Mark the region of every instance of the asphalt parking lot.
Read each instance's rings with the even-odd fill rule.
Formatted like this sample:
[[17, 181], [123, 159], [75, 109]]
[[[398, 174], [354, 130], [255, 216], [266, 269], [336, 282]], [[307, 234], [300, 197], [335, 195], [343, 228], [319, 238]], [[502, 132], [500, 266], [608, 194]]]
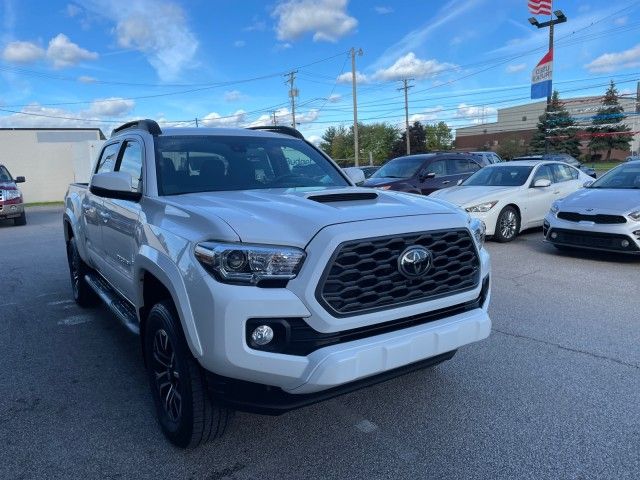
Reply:
[[488, 340], [463, 348], [450, 362], [279, 417], [238, 414], [227, 437], [192, 451], [180, 451], [166, 442], [156, 425], [137, 340], [103, 309], [83, 310], [72, 303], [61, 226], [61, 208], [35, 208], [28, 210], [28, 226], [18, 227], [0, 221], [0, 479], [61, 478], [287, 479], [381, 478], [488, 479], [640, 479], [640, 259], [588, 254], [560, 254], [543, 242], [540, 230], [526, 233], [511, 244], [488, 243], [493, 262], [492, 335]]

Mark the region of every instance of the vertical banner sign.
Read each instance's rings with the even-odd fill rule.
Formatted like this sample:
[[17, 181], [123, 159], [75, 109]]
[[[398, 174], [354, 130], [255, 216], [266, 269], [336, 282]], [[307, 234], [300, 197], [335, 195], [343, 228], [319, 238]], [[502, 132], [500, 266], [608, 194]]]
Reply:
[[531, 88], [531, 99], [544, 98], [550, 96], [552, 92], [552, 81], [553, 59], [553, 50], [550, 50], [540, 61], [534, 69], [532, 73]]

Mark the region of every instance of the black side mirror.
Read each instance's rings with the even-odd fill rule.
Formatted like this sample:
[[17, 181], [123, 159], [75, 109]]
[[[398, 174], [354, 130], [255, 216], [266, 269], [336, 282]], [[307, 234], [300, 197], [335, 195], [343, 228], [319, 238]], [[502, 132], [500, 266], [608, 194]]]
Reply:
[[427, 179], [430, 179], [435, 178], [436, 175], [435, 172], [431, 172], [425, 173], [424, 172], [420, 174], [420, 180], [423, 181]]
[[15, 183], [24, 183], [26, 181], [24, 176], [19, 176], [14, 179]]

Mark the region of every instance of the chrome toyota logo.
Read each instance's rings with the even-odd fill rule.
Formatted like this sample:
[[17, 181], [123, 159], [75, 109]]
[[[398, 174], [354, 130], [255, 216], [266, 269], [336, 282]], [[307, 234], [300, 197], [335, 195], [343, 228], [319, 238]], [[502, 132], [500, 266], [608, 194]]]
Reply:
[[421, 246], [413, 246], [408, 248], [399, 256], [398, 263], [398, 270], [406, 277], [411, 279], [421, 277], [429, 271], [432, 265], [432, 255], [429, 250]]

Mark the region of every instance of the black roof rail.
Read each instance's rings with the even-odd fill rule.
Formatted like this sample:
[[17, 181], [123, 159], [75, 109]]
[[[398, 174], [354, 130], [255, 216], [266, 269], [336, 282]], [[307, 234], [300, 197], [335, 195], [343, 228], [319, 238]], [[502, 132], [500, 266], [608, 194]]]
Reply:
[[139, 129], [144, 130], [155, 136], [162, 134], [160, 127], [156, 121], [148, 119], [141, 120], [137, 120], [126, 123], [112, 130], [111, 137], [125, 130], [130, 129]]
[[291, 127], [285, 126], [275, 126], [267, 125], [265, 126], [256, 126], [248, 127], [248, 129], [255, 130], [264, 130], [271, 131], [275, 133], [278, 133], [291, 136], [300, 139], [305, 140], [304, 136], [296, 129]]

